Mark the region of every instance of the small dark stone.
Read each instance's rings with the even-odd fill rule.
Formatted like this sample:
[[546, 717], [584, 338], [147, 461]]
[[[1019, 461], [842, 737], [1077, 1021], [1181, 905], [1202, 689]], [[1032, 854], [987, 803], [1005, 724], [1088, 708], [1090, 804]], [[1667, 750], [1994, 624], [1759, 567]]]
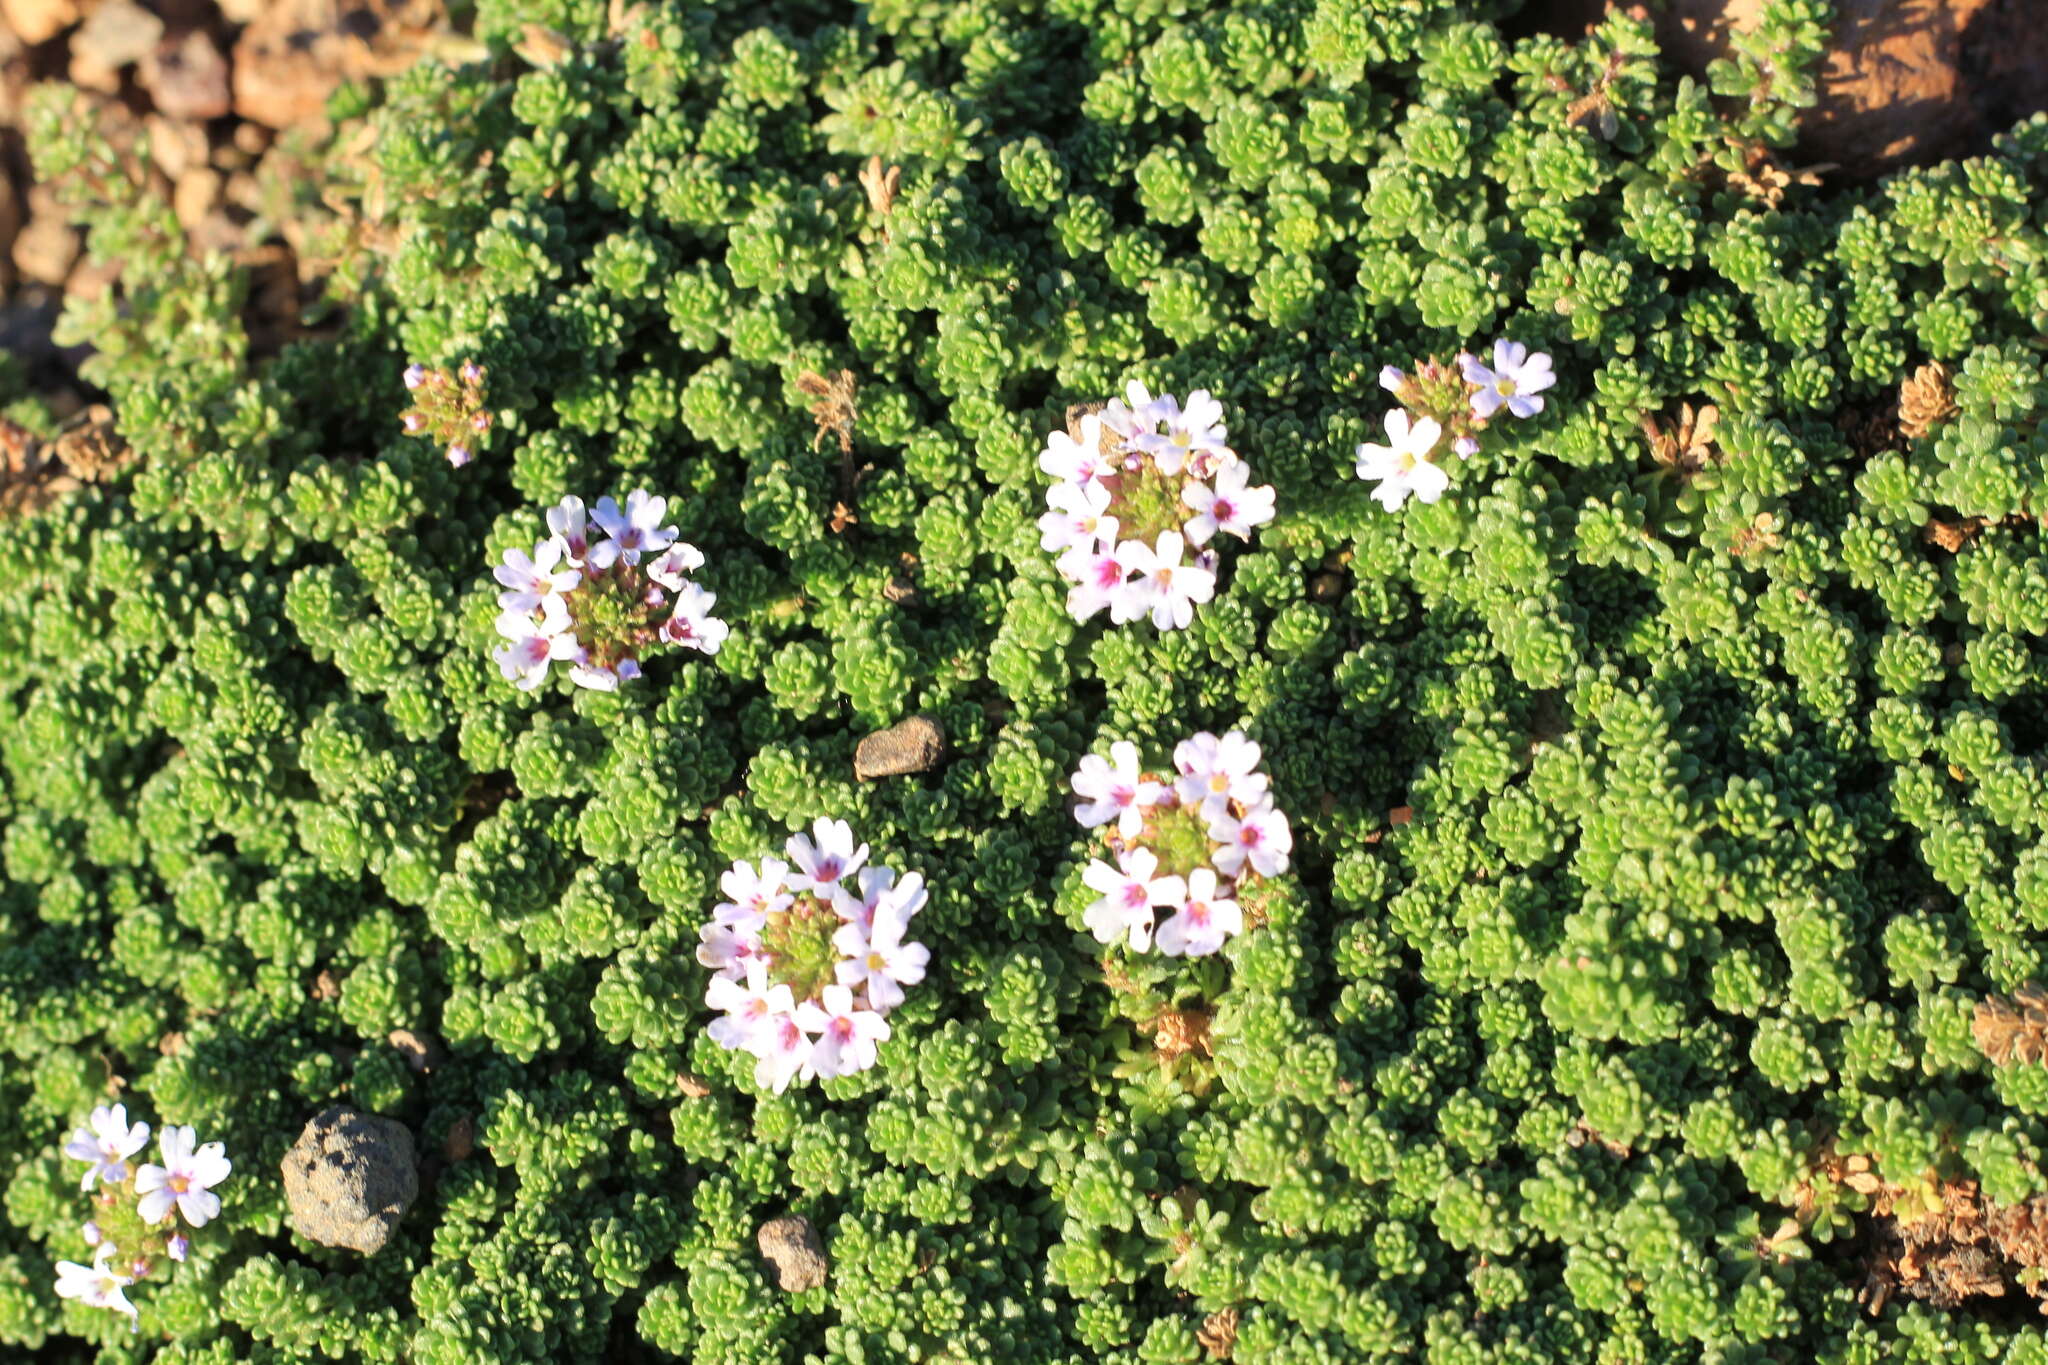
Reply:
[[1343, 573], [1323, 569], [1311, 575], [1308, 584], [1309, 595], [1312, 601], [1325, 604], [1337, 602], [1344, 595], [1345, 587]]
[[283, 1160], [282, 1173], [292, 1228], [319, 1244], [373, 1254], [382, 1248], [419, 1191], [414, 1139], [404, 1124], [335, 1104], [308, 1121], [297, 1142]]
[[809, 1220], [801, 1216], [784, 1216], [763, 1224], [757, 1234], [758, 1245], [763, 1256], [774, 1266], [780, 1287], [787, 1292], [802, 1292], [825, 1284], [829, 1267], [818, 1234]]
[[936, 766], [944, 750], [944, 736], [938, 725], [927, 717], [914, 716], [888, 729], [868, 735], [860, 741], [855, 754], [855, 776], [861, 780], [927, 771]]

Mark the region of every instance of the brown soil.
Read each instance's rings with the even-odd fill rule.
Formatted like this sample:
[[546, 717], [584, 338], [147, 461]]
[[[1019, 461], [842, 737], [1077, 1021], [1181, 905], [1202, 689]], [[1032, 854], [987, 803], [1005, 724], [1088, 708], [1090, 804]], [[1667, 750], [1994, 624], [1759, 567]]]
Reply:
[[[2040, 0], [1839, 0], [1835, 42], [1821, 75], [1818, 103], [1801, 117], [1800, 161], [1833, 164], [1841, 176], [1867, 179], [1899, 167], [1988, 152], [1992, 138], [2029, 114], [2048, 108], [2048, 20]], [[1684, 69], [1702, 76], [1709, 61], [1729, 53], [1728, 35], [1754, 25], [1762, 0], [1671, 0], [1613, 5], [1653, 17], [1668, 56]], [[1608, 11], [1611, 0], [1531, 0], [1519, 18], [1520, 31], [1542, 31], [1577, 39]]]

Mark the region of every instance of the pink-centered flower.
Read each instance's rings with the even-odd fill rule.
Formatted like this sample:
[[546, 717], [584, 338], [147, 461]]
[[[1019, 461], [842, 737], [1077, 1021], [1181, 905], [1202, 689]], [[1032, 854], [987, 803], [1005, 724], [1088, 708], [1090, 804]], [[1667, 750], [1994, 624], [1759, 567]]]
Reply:
[[1136, 541], [1125, 542], [1117, 548], [1117, 559], [1135, 576], [1119, 589], [1111, 605], [1112, 622], [1125, 622], [1149, 614], [1157, 629], [1181, 629], [1190, 625], [1195, 605], [1213, 598], [1216, 577], [1212, 570], [1183, 562], [1186, 542], [1178, 531], [1161, 532], [1155, 548]]
[[528, 613], [508, 612], [497, 617], [496, 629], [509, 643], [491, 655], [505, 678], [515, 680], [519, 689], [530, 691], [540, 686], [553, 662], [579, 659], [584, 651], [575, 637], [565, 631], [547, 632], [545, 622], [536, 622]]
[[704, 999], [707, 1005], [724, 1013], [722, 1018], [713, 1021], [706, 1029], [712, 1040], [729, 1049], [752, 1051], [772, 1020], [791, 1013], [796, 1007], [789, 985], [771, 982], [768, 975], [768, 965], [762, 957], [754, 956], [745, 961], [745, 980], [737, 981], [723, 975], [712, 976]]
[[1211, 868], [1199, 868], [1187, 878], [1187, 896], [1178, 911], [1158, 925], [1156, 939], [1159, 952], [1169, 956], [1204, 956], [1218, 952], [1227, 940], [1243, 930], [1242, 911], [1234, 900], [1218, 894], [1218, 878]]
[[1083, 872], [1083, 883], [1100, 894], [1084, 913], [1084, 924], [1099, 942], [1109, 944], [1127, 936], [1131, 947], [1141, 951], [1150, 946], [1154, 921], [1153, 907], [1181, 904], [1186, 895], [1186, 884], [1180, 876], [1156, 876], [1158, 860], [1150, 850], [1139, 848], [1124, 854], [1118, 866], [1094, 859]]
[[192, 1126], [166, 1126], [158, 1138], [163, 1165], [143, 1164], [137, 1172], [138, 1212], [146, 1223], [161, 1223], [175, 1209], [187, 1225], [200, 1228], [219, 1214], [220, 1200], [210, 1189], [228, 1177], [232, 1168], [219, 1141], [198, 1145]]
[[1096, 540], [1091, 544], [1074, 544], [1056, 562], [1056, 567], [1071, 585], [1067, 595], [1068, 612], [1078, 621], [1086, 621], [1106, 607], [1112, 606], [1130, 576], [1130, 571], [1117, 554], [1119, 526], [1117, 518], [1104, 516], [1098, 524]]
[[784, 885], [789, 865], [775, 858], [763, 858], [758, 873], [752, 863], [740, 859], [721, 876], [720, 889], [730, 900], [714, 907], [715, 922], [730, 924], [750, 922], [759, 925], [770, 914], [789, 907], [794, 898]]
[[797, 1007], [794, 1017], [799, 1027], [817, 1037], [800, 1073], [805, 1080], [815, 1077], [829, 1078], [857, 1073], [875, 1064], [878, 1044], [891, 1036], [890, 1026], [880, 1013], [856, 1006], [850, 987], [837, 983], [823, 989], [817, 1002], [805, 1001]]
[[1115, 821], [1123, 839], [1136, 839], [1142, 830], [1147, 811], [1166, 796], [1163, 784], [1142, 778], [1137, 747], [1128, 741], [1112, 743], [1108, 760], [1096, 754], [1084, 755], [1071, 779], [1072, 788], [1085, 802], [1074, 811], [1083, 828], [1093, 828]]
[[729, 633], [728, 625], [710, 613], [717, 600], [716, 595], [693, 583], [688, 583], [677, 592], [670, 617], [659, 629], [660, 639], [679, 647], [696, 649], [710, 656], [718, 653]]
[[780, 1095], [799, 1074], [808, 1076], [815, 1044], [812, 1034], [806, 1031], [793, 1012], [770, 1017], [756, 1036], [752, 1050], [757, 1058], [754, 1077], [756, 1085]]
[[667, 549], [676, 538], [676, 527], [660, 525], [668, 508], [668, 499], [637, 489], [630, 492], [623, 511], [610, 496], [600, 498], [591, 513], [591, 518], [611, 539], [591, 548], [592, 562], [602, 569], [618, 559], [629, 565], [637, 564], [643, 554], [657, 554]]
[[1270, 779], [1257, 771], [1262, 755], [1260, 747], [1237, 730], [1220, 737], [1203, 731], [1177, 745], [1173, 759], [1180, 776], [1175, 788], [1181, 803], [1196, 808], [1205, 819], [1213, 820], [1228, 814], [1232, 801], [1249, 808], [1265, 801]]
[[826, 890], [845, 876], [859, 870], [869, 855], [869, 846], [863, 842], [856, 848], [851, 827], [847, 822], [819, 817], [814, 821], [812, 836], [792, 835], [786, 842], [786, 853], [802, 872], [791, 880], [796, 890]]
[[570, 592], [583, 581], [580, 572], [572, 567], [560, 567], [566, 550], [561, 539], [552, 537], [537, 544], [531, 556], [515, 547], [504, 550], [502, 563], [493, 569], [493, 576], [505, 589], [497, 598], [500, 609], [510, 612], [530, 612], [540, 608], [547, 598]]
[[1274, 876], [1286, 870], [1292, 845], [1291, 830], [1284, 815], [1269, 806], [1249, 811], [1242, 819], [1226, 815], [1210, 822], [1209, 838], [1221, 846], [1211, 856], [1218, 872], [1235, 879], [1240, 878], [1247, 866], [1262, 876]]
[[1411, 494], [1425, 504], [1437, 501], [1448, 486], [1448, 473], [1428, 458], [1442, 436], [1441, 424], [1429, 417], [1413, 420], [1403, 408], [1387, 412], [1383, 422], [1391, 444], [1364, 443], [1357, 447], [1356, 473], [1360, 479], [1379, 482], [1372, 495], [1390, 512], [1397, 511]]
[[1170, 395], [1152, 396], [1141, 381], [1133, 379], [1127, 382], [1124, 399], [1110, 399], [1101, 414], [1102, 422], [1126, 444], [1134, 444], [1139, 438], [1156, 433], [1170, 406], [1175, 411], [1179, 410]]
[[669, 546], [660, 556], [649, 564], [648, 576], [671, 591], [681, 591], [685, 582], [685, 575], [702, 567], [705, 561], [701, 552], [689, 544], [678, 541]]
[[1248, 542], [1252, 527], [1272, 521], [1276, 494], [1271, 486], [1247, 487], [1250, 469], [1240, 461], [1225, 464], [1216, 471], [1213, 485], [1193, 481], [1183, 488], [1182, 501], [1197, 514], [1184, 525], [1188, 541], [1197, 546], [1204, 545], [1220, 531]]
[[1079, 439], [1060, 429], [1050, 433], [1038, 460], [1040, 469], [1060, 482], [1079, 484], [1095, 482], [1115, 472], [1108, 457], [1101, 450], [1102, 418], [1097, 414], [1090, 414], [1082, 418], [1078, 426]]
[[97, 1179], [117, 1185], [127, 1179], [129, 1159], [147, 1145], [150, 1129], [146, 1123], [129, 1124], [124, 1104], [96, 1107], [90, 1115], [87, 1126], [75, 1130], [62, 1149], [66, 1156], [90, 1163], [81, 1181], [80, 1190], [89, 1190]]
[[1546, 352], [1529, 353], [1527, 346], [1505, 339], [1495, 341], [1491, 368], [1470, 355], [1462, 357], [1462, 374], [1467, 383], [1479, 386], [1470, 398], [1473, 414], [1480, 419], [1490, 418], [1504, 405], [1516, 418], [1528, 418], [1542, 412], [1545, 400], [1539, 395], [1556, 384], [1551, 358]]
[[730, 923], [711, 922], [699, 926], [700, 942], [695, 955], [700, 964], [737, 979], [745, 972], [748, 963], [760, 953], [760, 923], [741, 920]]
[[584, 505], [581, 499], [574, 496], [565, 496], [557, 506], [547, 510], [545, 516], [550, 532], [561, 541], [564, 547], [563, 562], [572, 567], [581, 567], [589, 555], [589, 542]]

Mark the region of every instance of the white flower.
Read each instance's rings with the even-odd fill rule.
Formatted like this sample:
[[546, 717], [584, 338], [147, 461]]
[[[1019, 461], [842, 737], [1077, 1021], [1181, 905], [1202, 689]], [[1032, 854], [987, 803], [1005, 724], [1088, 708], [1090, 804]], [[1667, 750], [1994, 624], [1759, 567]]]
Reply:
[[532, 556], [511, 547], [504, 551], [502, 563], [493, 569], [493, 576], [506, 590], [498, 595], [498, 606], [507, 612], [530, 612], [541, 607], [546, 598], [574, 590], [581, 581], [581, 573], [573, 568], [556, 568], [566, 551], [562, 539], [551, 537], [536, 545]]
[[164, 1165], [143, 1164], [137, 1172], [138, 1213], [146, 1223], [158, 1223], [169, 1217], [174, 1206], [185, 1222], [194, 1228], [202, 1226], [219, 1214], [220, 1200], [210, 1189], [228, 1177], [232, 1168], [219, 1141], [197, 1146], [193, 1127], [167, 1126], [158, 1137]]
[[735, 925], [744, 924], [761, 925], [768, 915], [787, 908], [794, 898], [783, 886], [789, 865], [777, 859], [763, 858], [758, 874], [751, 862], [739, 860], [721, 876], [720, 888], [730, 900], [714, 907], [714, 922]]
[[1252, 527], [1273, 520], [1275, 495], [1272, 486], [1246, 488], [1250, 471], [1243, 463], [1232, 463], [1219, 468], [1214, 479], [1214, 487], [1200, 482], [1191, 482], [1184, 487], [1181, 500], [1197, 514], [1184, 526], [1188, 541], [1196, 546], [1204, 545], [1220, 530], [1248, 542]]
[[832, 905], [843, 920], [867, 932], [880, 915], [894, 915], [906, 923], [927, 903], [928, 893], [922, 874], [914, 871], [906, 874], [901, 883], [897, 883], [894, 870], [886, 867], [861, 867], [857, 877], [859, 894], [855, 896], [844, 877], [832, 887]]
[[1132, 621], [1149, 612], [1155, 626], [1162, 630], [1186, 628], [1192, 620], [1194, 605], [1213, 598], [1216, 575], [1210, 569], [1181, 563], [1186, 543], [1179, 532], [1167, 531], [1159, 535], [1155, 549], [1136, 541], [1125, 542], [1116, 550], [1120, 564], [1137, 576], [1120, 588], [1111, 604], [1112, 622]]
[[1411, 422], [1410, 415], [1401, 408], [1386, 413], [1384, 425], [1392, 445], [1366, 444], [1358, 445], [1356, 471], [1359, 479], [1380, 481], [1372, 494], [1389, 512], [1398, 510], [1411, 493], [1421, 502], [1432, 503], [1439, 499], [1449, 483], [1447, 472], [1426, 457], [1441, 438], [1442, 428], [1436, 420], [1427, 417]]
[[[547, 631], [548, 621], [536, 622], [528, 613], [508, 612], [497, 617], [496, 630], [510, 642], [491, 656], [506, 679], [515, 680], [519, 689], [531, 691], [542, 684], [553, 661], [580, 660], [584, 650], [575, 637], [565, 631]], [[559, 603], [558, 596], [547, 600]]]
[[1095, 754], [1085, 755], [1071, 779], [1072, 789], [1086, 801], [1074, 813], [1083, 828], [1094, 828], [1116, 820], [1119, 834], [1127, 840], [1137, 838], [1142, 831], [1147, 810], [1165, 796], [1163, 784], [1141, 778], [1136, 745], [1120, 740], [1111, 745], [1109, 760]]
[[1131, 379], [1127, 383], [1125, 400], [1110, 399], [1101, 414], [1101, 419], [1110, 430], [1127, 444], [1135, 444], [1137, 438], [1155, 433], [1169, 411], [1178, 412], [1178, 406], [1169, 394], [1153, 399], [1144, 383]]
[[1040, 453], [1038, 463], [1042, 471], [1062, 482], [1080, 484], [1095, 482], [1114, 472], [1110, 458], [1101, 450], [1102, 419], [1099, 414], [1090, 414], [1080, 419], [1078, 440], [1060, 429], [1048, 435], [1046, 448]]
[[622, 682], [636, 679], [642, 676], [642, 671], [636, 660], [624, 657], [611, 667], [593, 665], [580, 658], [567, 671], [572, 683], [593, 691], [615, 692]]
[[1270, 783], [1268, 777], [1256, 771], [1261, 758], [1261, 747], [1238, 731], [1231, 731], [1220, 739], [1209, 732], [1200, 732], [1176, 747], [1174, 760], [1181, 777], [1175, 788], [1182, 803], [1197, 808], [1204, 819], [1214, 820], [1228, 814], [1232, 801], [1249, 808], [1263, 803]]
[[895, 911], [882, 911], [867, 928], [856, 922], [844, 923], [835, 934], [834, 945], [845, 957], [835, 966], [838, 984], [848, 988], [863, 987], [871, 1009], [884, 1014], [902, 1003], [904, 996], [903, 986], [923, 981], [930, 953], [924, 944], [902, 942], [909, 918]]
[[139, 1310], [124, 1296], [123, 1289], [134, 1282], [133, 1277], [116, 1270], [111, 1261], [115, 1248], [104, 1247], [90, 1267], [67, 1261], [57, 1261], [56, 1293], [62, 1298], [76, 1299], [90, 1306], [112, 1309], [136, 1320]]
[[1398, 393], [1407, 380], [1405, 373], [1397, 367], [1389, 364], [1383, 366], [1379, 374], [1378, 381], [1381, 387], [1391, 393]]
[[741, 920], [728, 923], [711, 922], [700, 926], [700, 943], [695, 955], [700, 964], [726, 974], [736, 981], [745, 970], [747, 963], [760, 952], [758, 936], [761, 925]]
[[691, 545], [678, 541], [670, 546], [647, 568], [649, 577], [671, 591], [681, 591], [685, 580], [684, 575], [702, 567], [705, 561], [701, 552]]
[[1085, 483], [1063, 483], [1052, 486], [1047, 495], [1048, 510], [1037, 521], [1041, 532], [1041, 548], [1047, 551], [1063, 550], [1075, 545], [1093, 544], [1098, 537], [1100, 524], [1108, 515], [1112, 495], [1103, 483], [1093, 481]]
[[95, 1107], [89, 1118], [87, 1127], [76, 1129], [63, 1149], [64, 1155], [91, 1163], [81, 1181], [81, 1190], [89, 1190], [97, 1179], [118, 1185], [128, 1177], [127, 1159], [146, 1146], [150, 1130], [146, 1122], [129, 1125], [124, 1104]]
[[710, 614], [717, 598], [697, 584], [685, 584], [677, 593], [670, 618], [660, 627], [660, 638], [676, 646], [696, 649], [710, 655], [717, 654], [729, 633], [727, 624]]
[[1494, 343], [1492, 368], [1482, 364], [1476, 357], [1462, 357], [1463, 376], [1468, 383], [1480, 386], [1470, 397], [1474, 416], [1483, 419], [1490, 418], [1504, 405], [1516, 418], [1527, 418], [1543, 411], [1544, 399], [1539, 395], [1556, 383], [1551, 357], [1544, 352], [1529, 353], [1527, 347], [1502, 338]]
[[1208, 867], [1192, 872], [1187, 880], [1187, 896], [1180, 909], [1158, 926], [1156, 938], [1159, 951], [1168, 956], [1205, 956], [1219, 951], [1227, 939], [1241, 932], [1243, 924], [1241, 909], [1234, 900], [1218, 896], [1216, 873]]
[[744, 982], [721, 975], [711, 977], [705, 999], [707, 1005], [724, 1012], [724, 1017], [713, 1021], [706, 1029], [713, 1041], [729, 1049], [754, 1051], [774, 1018], [790, 1014], [795, 1007], [790, 986], [769, 981], [767, 962], [755, 955], [746, 961]]
[[560, 540], [564, 548], [563, 560], [568, 566], [581, 567], [588, 556], [589, 544], [586, 527], [585, 508], [581, 499], [574, 496], [565, 496], [557, 506], [546, 511], [546, 522], [551, 533]]
[[1177, 905], [1186, 899], [1186, 884], [1180, 876], [1155, 877], [1157, 858], [1150, 850], [1140, 848], [1123, 855], [1120, 867], [1094, 859], [1084, 871], [1083, 882], [1101, 895], [1084, 913], [1084, 923], [1098, 941], [1109, 945], [1127, 934], [1131, 947], [1143, 951], [1151, 943], [1155, 906]]
[[602, 569], [619, 559], [630, 565], [637, 564], [642, 553], [657, 553], [668, 548], [677, 535], [676, 528], [660, 526], [668, 505], [668, 500], [637, 489], [629, 493], [624, 511], [609, 497], [600, 498], [590, 515], [611, 539], [592, 548], [589, 558], [593, 565]]
[[1193, 390], [1184, 409], [1168, 394], [1159, 399], [1161, 418], [1168, 429], [1160, 434], [1138, 434], [1132, 444], [1151, 455], [1160, 470], [1169, 475], [1176, 474], [1191, 464], [1224, 463], [1235, 459], [1227, 444], [1221, 404], [1205, 390]]
[[879, 1012], [856, 1007], [849, 986], [837, 984], [823, 988], [818, 1002], [806, 1001], [798, 1006], [794, 1017], [800, 1028], [818, 1036], [801, 1070], [802, 1078], [843, 1076], [862, 1071], [875, 1064], [878, 1043], [891, 1037], [891, 1028]]
[[786, 852], [802, 873], [791, 880], [796, 890], [825, 890], [863, 865], [870, 849], [864, 842], [855, 848], [852, 830], [848, 822], [820, 817], [814, 821], [812, 839], [800, 834], [790, 836], [786, 843]]
[[1094, 544], [1077, 544], [1069, 548], [1055, 563], [1060, 573], [1073, 584], [1067, 595], [1067, 609], [1076, 620], [1085, 621], [1104, 608], [1112, 605], [1131, 573], [1117, 555], [1118, 522], [1116, 518], [1104, 516], [1098, 526]]
[[755, 1084], [780, 1095], [800, 1073], [808, 1073], [814, 1045], [811, 1035], [805, 1032], [793, 1012], [771, 1017], [757, 1033], [753, 1050], [758, 1058], [754, 1074]]
[[1241, 820], [1227, 815], [1211, 821], [1208, 832], [1210, 838], [1221, 846], [1212, 855], [1216, 869], [1234, 879], [1240, 877], [1247, 864], [1261, 876], [1274, 876], [1286, 870], [1292, 845], [1291, 831], [1283, 814], [1268, 805], [1248, 812]]

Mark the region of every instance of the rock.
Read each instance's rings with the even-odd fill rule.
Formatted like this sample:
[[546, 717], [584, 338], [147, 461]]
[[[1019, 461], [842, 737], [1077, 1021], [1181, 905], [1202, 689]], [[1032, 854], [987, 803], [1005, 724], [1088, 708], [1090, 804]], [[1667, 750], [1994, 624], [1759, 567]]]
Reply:
[[79, 20], [80, 12], [75, 0], [0, 0], [0, 17], [23, 43], [31, 46], [45, 42]]
[[77, 85], [109, 94], [119, 93], [121, 71], [154, 51], [165, 28], [160, 18], [128, 0], [101, 0], [70, 39], [70, 77]]
[[281, 1167], [293, 1230], [319, 1244], [373, 1254], [383, 1247], [418, 1193], [418, 1176], [413, 1136], [402, 1123], [360, 1112], [344, 1105], [334, 1105], [309, 1120]]
[[145, 121], [151, 162], [170, 180], [174, 183], [190, 169], [208, 164], [209, 144], [205, 130], [197, 124], [176, 122], [158, 115], [152, 115]]
[[1345, 588], [1344, 574], [1333, 570], [1321, 570], [1309, 576], [1308, 593], [1312, 601], [1327, 604], [1336, 602], [1344, 596]]
[[232, 106], [229, 69], [225, 58], [208, 33], [196, 29], [162, 40], [144, 59], [137, 79], [151, 93], [158, 111], [169, 118], [196, 121], [210, 120], [227, 114]]
[[756, 1237], [761, 1253], [775, 1268], [779, 1285], [785, 1291], [796, 1293], [819, 1287], [825, 1283], [829, 1267], [816, 1231], [809, 1219], [799, 1216], [786, 1216], [763, 1223]]
[[387, 1041], [398, 1051], [410, 1070], [416, 1073], [423, 1073], [430, 1070], [442, 1060], [442, 1051], [437, 1040], [405, 1029], [397, 1029], [390, 1032]]
[[174, 213], [180, 224], [189, 231], [196, 229], [219, 201], [223, 179], [217, 171], [203, 165], [188, 170], [177, 179], [172, 198]]
[[22, 206], [11, 177], [6, 174], [4, 168], [0, 168], [0, 261], [10, 260], [13, 245], [21, 230], [23, 221]]
[[12, 247], [12, 260], [22, 279], [29, 282], [57, 286], [62, 285], [79, 257], [82, 247], [81, 234], [68, 223], [66, 214], [46, 185], [38, 185], [30, 192], [26, 224], [16, 237]]
[[891, 728], [868, 735], [858, 743], [854, 761], [856, 779], [862, 780], [928, 771], [936, 766], [944, 751], [944, 735], [937, 724], [924, 716], [914, 716]]
[[394, 74], [410, 65], [420, 51], [429, 28], [443, 16], [439, 0], [279, 0], [260, 9], [238, 37], [233, 53], [233, 108], [241, 117], [272, 128], [322, 122], [327, 98], [346, 80]]

